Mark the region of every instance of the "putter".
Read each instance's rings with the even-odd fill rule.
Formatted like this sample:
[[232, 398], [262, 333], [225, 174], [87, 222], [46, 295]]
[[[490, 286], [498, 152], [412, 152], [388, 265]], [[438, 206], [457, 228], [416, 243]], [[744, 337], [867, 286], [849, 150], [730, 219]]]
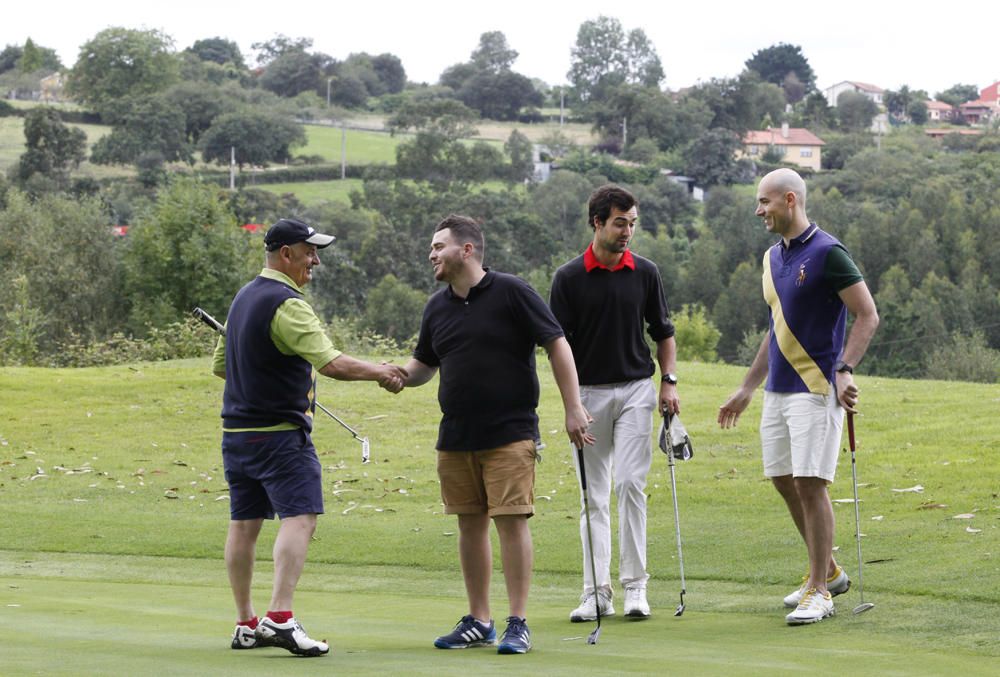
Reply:
[[[362, 463], [366, 464], [370, 462], [370, 443], [368, 438], [359, 436], [359, 434], [331, 411], [317, 401], [314, 405], [337, 422], [351, 434], [362, 446]], [[192, 312], [192, 315], [203, 322], [221, 335], [225, 336], [225, 327], [207, 312], [199, 307], [195, 307]]]
[[576, 447], [580, 473], [580, 477], [589, 551], [589, 560], [594, 590], [596, 616], [597, 626], [592, 633], [588, 636], [587, 643], [592, 645], [596, 644], [601, 630], [601, 614], [595, 560], [593, 549], [591, 525], [590, 520], [586, 478], [583, 451], [582, 447]]
[[680, 602], [673, 616], [678, 617], [684, 613], [686, 606], [684, 600], [686, 589], [682, 548], [682, 543], [679, 520], [679, 514], [675, 475], [675, 464], [672, 443], [670, 439], [670, 425], [671, 415], [664, 410], [659, 439], [659, 445], [662, 451], [667, 455], [671, 481], [671, 485], [678, 552], [681, 585]]
[[858, 489], [856, 465], [856, 449], [854, 425], [854, 414], [848, 411], [847, 416], [849, 444], [851, 455], [851, 464], [854, 499], [858, 566], [858, 585], [860, 600], [860, 604], [853, 609], [853, 614], [857, 615], [874, 608], [875, 604], [870, 602], [864, 602], [863, 589], [862, 560], [862, 551], [860, 527], [860, 517], [858, 501]]

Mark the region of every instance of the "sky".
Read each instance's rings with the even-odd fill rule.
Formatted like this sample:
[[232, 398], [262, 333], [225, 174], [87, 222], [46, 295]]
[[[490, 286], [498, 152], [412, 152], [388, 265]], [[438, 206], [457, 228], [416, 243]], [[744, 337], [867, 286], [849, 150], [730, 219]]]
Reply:
[[248, 63], [254, 63], [251, 45], [281, 35], [313, 38], [313, 49], [341, 60], [353, 52], [392, 53], [401, 59], [410, 81], [434, 83], [447, 66], [467, 61], [483, 32], [500, 30], [519, 56], [512, 69], [552, 85], [565, 84], [579, 25], [602, 15], [618, 18], [626, 30], [641, 27], [656, 48], [666, 76], [662, 86], [674, 90], [716, 78], [736, 76], [755, 51], [783, 42], [799, 46], [815, 72], [819, 89], [847, 80], [870, 83], [889, 90], [905, 85], [933, 94], [957, 83], [976, 85], [980, 90], [1000, 79], [1000, 1], [972, 0], [951, 6], [902, 0], [809, 2], [763, 3], [716, 0], [688, 2], [565, 0], [501, 0], [493, 2], [470, 0], [400, 0], [267, 2], [247, 0], [237, 3], [203, 1], [141, 2], [134, 0], [49, 0], [39, 5], [10, 2], [0, 15], [0, 45], [21, 44], [30, 36], [37, 44], [55, 49], [66, 66], [74, 65], [81, 45], [109, 26], [158, 30], [170, 35], [179, 51], [204, 38], [220, 36], [238, 43]]

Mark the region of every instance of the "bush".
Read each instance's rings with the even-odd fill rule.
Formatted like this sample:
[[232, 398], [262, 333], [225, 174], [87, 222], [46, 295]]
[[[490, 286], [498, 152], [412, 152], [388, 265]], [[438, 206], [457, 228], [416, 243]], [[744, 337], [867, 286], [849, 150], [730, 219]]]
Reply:
[[1000, 351], [990, 348], [987, 344], [984, 334], [979, 330], [970, 335], [953, 334], [950, 342], [937, 349], [927, 360], [926, 375], [933, 379], [990, 383], [1000, 382]]
[[74, 337], [50, 358], [50, 366], [63, 367], [85, 367], [118, 365], [146, 361], [160, 361], [207, 356], [213, 353], [218, 335], [210, 331], [197, 319], [190, 317], [178, 322], [171, 323], [163, 327], [149, 327], [147, 338], [139, 339], [119, 333], [105, 340], [87, 342]]
[[747, 366], [751, 365], [758, 352], [763, 341], [768, 331], [767, 329], [760, 331], [746, 331], [743, 336], [742, 340], [737, 349], [736, 364]]
[[721, 334], [711, 321], [707, 318], [705, 308], [699, 304], [682, 306], [679, 312], [675, 312], [671, 318], [675, 327], [675, 338], [677, 346], [677, 359], [684, 361], [707, 362], [714, 362], [718, 360], [716, 349]]

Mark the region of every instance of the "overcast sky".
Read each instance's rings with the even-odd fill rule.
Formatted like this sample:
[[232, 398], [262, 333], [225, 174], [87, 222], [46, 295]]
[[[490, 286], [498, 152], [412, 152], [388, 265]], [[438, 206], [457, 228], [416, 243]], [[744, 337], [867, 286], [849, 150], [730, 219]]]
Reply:
[[891, 90], [904, 84], [933, 94], [959, 82], [982, 88], [1000, 79], [1000, 2], [979, 0], [944, 5], [895, 0], [841, 0], [833, 2], [740, 2], [736, 0], [703, 0], [699, 2], [553, 0], [452, 0], [270, 1], [244, 0], [239, 3], [179, 0], [161, 3], [130, 0], [51, 0], [35, 3], [7, 3], [0, 20], [0, 45], [22, 44], [29, 35], [38, 44], [56, 49], [67, 67], [76, 62], [80, 45], [109, 26], [159, 29], [173, 38], [179, 51], [198, 39], [217, 36], [236, 41], [252, 64], [251, 44], [282, 35], [313, 38], [315, 49], [340, 60], [353, 52], [392, 53], [400, 57], [410, 80], [433, 83], [447, 66], [468, 60], [482, 32], [500, 30], [520, 56], [513, 66], [516, 71], [551, 84], [564, 84], [579, 24], [602, 14], [620, 19], [626, 30], [641, 27], [656, 47], [666, 75], [664, 86], [673, 90], [713, 78], [735, 76], [755, 51], [782, 42], [799, 45], [815, 72], [820, 89], [844, 80], [864, 81]]

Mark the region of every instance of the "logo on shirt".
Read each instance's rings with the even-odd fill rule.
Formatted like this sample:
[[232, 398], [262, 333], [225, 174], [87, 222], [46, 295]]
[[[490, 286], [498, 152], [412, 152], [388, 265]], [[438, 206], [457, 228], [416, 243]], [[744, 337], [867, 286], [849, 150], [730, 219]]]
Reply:
[[801, 287], [805, 283], [807, 275], [805, 267], [808, 260], [800, 265], [797, 277], [795, 283], [797, 287]]

